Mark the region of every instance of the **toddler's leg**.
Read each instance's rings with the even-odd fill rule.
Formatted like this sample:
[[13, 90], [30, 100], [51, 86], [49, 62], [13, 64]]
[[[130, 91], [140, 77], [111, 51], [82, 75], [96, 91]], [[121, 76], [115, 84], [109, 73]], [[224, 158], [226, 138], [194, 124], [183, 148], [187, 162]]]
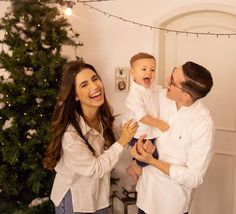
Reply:
[[132, 178], [135, 183], [137, 183], [139, 177], [142, 171], [141, 167], [138, 166], [135, 160], [132, 160], [129, 166], [126, 170], [127, 174]]
[[130, 164], [127, 169], [126, 167], [126, 172], [132, 179], [136, 184], [138, 180], [138, 177], [135, 172], [131, 166]]
[[131, 163], [131, 166], [135, 172], [138, 177], [142, 174], [142, 167], [139, 166], [135, 160], [134, 159]]

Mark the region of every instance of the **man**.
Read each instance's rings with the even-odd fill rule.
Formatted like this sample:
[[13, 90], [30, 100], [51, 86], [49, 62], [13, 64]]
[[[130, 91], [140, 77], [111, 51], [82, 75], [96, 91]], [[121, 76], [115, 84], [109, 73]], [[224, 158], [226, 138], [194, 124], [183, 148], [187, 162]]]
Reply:
[[150, 165], [144, 168], [137, 184], [137, 193], [138, 191], [137, 205], [139, 208], [139, 213], [156, 214], [180, 214], [187, 213], [189, 206], [191, 194], [192, 190], [201, 184], [210, 162], [213, 154], [213, 149], [215, 128], [209, 111], [203, 103], [199, 99], [206, 96], [211, 89], [213, 84], [212, 76], [206, 68], [193, 62], [188, 62], [183, 65], [174, 69], [170, 77], [167, 90], [158, 90], [158, 98], [160, 101], [160, 117], [169, 123], [170, 127], [168, 131], [162, 133], [159, 138], [157, 143], [157, 147], [159, 154], [159, 159], [155, 159], [151, 154], [145, 151], [145, 146], [141, 143], [142, 139], [131, 149], [132, 155], [138, 160], [146, 162]]

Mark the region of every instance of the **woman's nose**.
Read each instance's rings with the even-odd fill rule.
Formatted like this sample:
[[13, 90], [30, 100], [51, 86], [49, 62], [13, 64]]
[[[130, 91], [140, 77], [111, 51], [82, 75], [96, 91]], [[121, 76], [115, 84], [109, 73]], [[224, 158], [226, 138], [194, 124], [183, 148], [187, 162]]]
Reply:
[[97, 83], [92, 81], [90, 85], [91, 89], [95, 89], [99, 87]]

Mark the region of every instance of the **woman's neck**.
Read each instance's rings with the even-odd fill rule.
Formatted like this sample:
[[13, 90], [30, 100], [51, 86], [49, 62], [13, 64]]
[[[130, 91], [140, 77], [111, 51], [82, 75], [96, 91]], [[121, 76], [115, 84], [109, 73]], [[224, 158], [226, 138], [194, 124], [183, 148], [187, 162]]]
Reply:
[[89, 126], [93, 128], [99, 132], [100, 132], [100, 123], [99, 112], [98, 110], [96, 111], [90, 111], [85, 113], [84, 111], [84, 119]]

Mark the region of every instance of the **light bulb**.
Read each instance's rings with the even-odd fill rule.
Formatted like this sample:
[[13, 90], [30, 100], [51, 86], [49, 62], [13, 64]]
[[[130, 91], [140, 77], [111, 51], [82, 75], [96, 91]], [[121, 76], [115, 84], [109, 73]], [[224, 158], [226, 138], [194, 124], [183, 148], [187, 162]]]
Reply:
[[71, 16], [73, 12], [72, 8], [73, 8], [74, 3], [75, 2], [69, 1], [67, 2], [67, 6], [65, 10], [64, 11], [65, 15], [70, 16]]
[[66, 14], [64, 15], [71, 16], [73, 11], [72, 12], [72, 8], [68, 7], [67, 7], [64, 12]]

